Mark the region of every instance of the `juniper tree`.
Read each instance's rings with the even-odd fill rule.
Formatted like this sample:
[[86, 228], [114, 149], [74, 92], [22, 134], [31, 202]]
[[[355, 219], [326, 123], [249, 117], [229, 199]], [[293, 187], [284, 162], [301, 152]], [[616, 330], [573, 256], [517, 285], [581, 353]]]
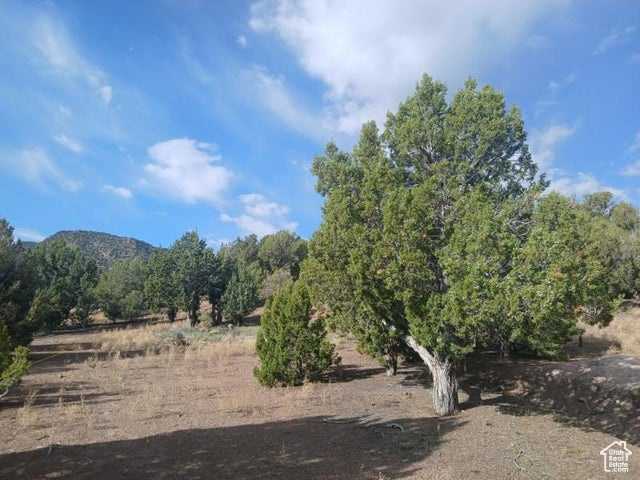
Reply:
[[259, 297], [260, 281], [260, 274], [257, 265], [249, 265], [241, 261], [235, 265], [225, 291], [221, 299], [222, 308], [226, 319], [237, 326], [241, 325], [245, 316], [256, 306]]
[[445, 86], [425, 75], [414, 93], [393, 113], [389, 113], [384, 132], [380, 135], [374, 123], [364, 124], [359, 142], [352, 152], [342, 152], [331, 142], [313, 164], [318, 192], [325, 197], [322, 224], [310, 242], [310, 262], [319, 284], [314, 290], [324, 297], [330, 311], [339, 311], [348, 322], [365, 322], [400, 339], [420, 356], [432, 374], [434, 407], [438, 414], [452, 414], [458, 407], [456, 363], [480, 343], [517, 341], [543, 353], [555, 353], [575, 329], [575, 307], [590, 298], [601, 304], [603, 321], [610, 317], [609, 298], [598, 286], [605, 272], [588, 248], [588, 233], [589, 223], [574, 205], [558, 196], [540, 197], [546, 183], [531, 158], [518, 108], [507, 109], [503, 95], [488, 86], [480, 88], [470, 79], [447, 105]]
[[334, 355], [334, 346], [326, 338], [326, 333], [322, 320], [311, 320], [311, 299], [308, 288], [302, 281], [290, 282], [267, 301], [256, 341], [256, 349], [261, 362], [260, 366], [254, 369], [254, 374], [263, 385], [272, 386], [279, 385], [299, 385], [316, 374], [325, 370], [338, 360]]

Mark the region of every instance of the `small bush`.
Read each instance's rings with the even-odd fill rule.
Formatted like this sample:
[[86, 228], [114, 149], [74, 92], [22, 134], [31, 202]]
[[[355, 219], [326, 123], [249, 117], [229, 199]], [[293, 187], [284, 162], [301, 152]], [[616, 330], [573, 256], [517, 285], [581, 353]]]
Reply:
[[24, 346], [19, 346], [14, 350], [12, 350], [7, 327], [1, 319], [0, 322], [0, 397], [7, 393], [9, 388], [19, 383], [22, 376], [28, 371], [29, 363], [27, 358], [28, 352], [28, 348]]
[[338, 358], [333, 356], [335, 346], [327, 340], [324, 325], [320, 320], [310, 321], [311, 302], [308, 287], [302, 282], [290, 282], [268, 300], [257, 336], [256, 349], [261, 362], [261, 366], [254, 368], [254, 374], [261, 384], [271, 387], [277, 385], [299, 385], [312, 376], [329, 368]]

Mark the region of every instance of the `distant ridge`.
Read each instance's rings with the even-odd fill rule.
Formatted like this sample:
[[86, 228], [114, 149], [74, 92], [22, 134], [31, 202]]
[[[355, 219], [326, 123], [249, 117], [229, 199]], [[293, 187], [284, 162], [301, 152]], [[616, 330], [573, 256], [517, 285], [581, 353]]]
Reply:
[[59, 238], [63, 239], [70, 245], [78, 247], [86, 257], [90, 258], [95, 260], [100, 270], [108, 270], [117, 260], [134, 258], [139, 256], [148, 259], [157, 248], [141, 240], [128, 237], [123, 237], [100, 232], [77, 230], [72, 231], [60, 231], [43, 240], [41, 243], [47, 244]]

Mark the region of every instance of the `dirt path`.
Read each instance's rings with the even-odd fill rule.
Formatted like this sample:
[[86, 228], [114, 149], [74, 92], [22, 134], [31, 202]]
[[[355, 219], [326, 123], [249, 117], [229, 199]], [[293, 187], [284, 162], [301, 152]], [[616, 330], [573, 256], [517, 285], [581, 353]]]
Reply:
[[[240, 338], [183, 349], [174, 346], [152, 354], [139, 349], [120, 351], [116, 356], [101, 352], [101, 334], [86, 332], [38, 338], [34, 345], [36, 363], [20, 387], [0, 403], [0, 479], [89, 478], [283, 478], [300, 479], [399, 478], [460, 479], [533, 478], [540, 479], [637, 478], [640, 473], [640, 445], [631, 441], [630, 474], [605, 474], [600, 450], [618, 438], [608, 433], [607, 425], [584, 420], [592, 416], [564, 408], [548, 408], [519, 388], [518, 379], [529, 378], [528, 388], [534, 392], [554, 366], [521, 361], [505, 365], [483, 359], [469, 366], [469, 373], [461, 385], [462, 414], [445, 418], [434, 416], [424, 370], [419, 366], [403, 366], [398, 376], [390, 379], [374, 361], [357, 353], [351, 342], [341, 342], [342, 365], [316, 383], [290, 389], [266, 389], [259, 386], [251, 374], [257, 360], [253, 353], [252, 339]], [[562, 389], [548, 384], [554, 393], [540, 398], [562, 397]], [[622, 435], [630, 435], [629, 417], [623, 419]]]

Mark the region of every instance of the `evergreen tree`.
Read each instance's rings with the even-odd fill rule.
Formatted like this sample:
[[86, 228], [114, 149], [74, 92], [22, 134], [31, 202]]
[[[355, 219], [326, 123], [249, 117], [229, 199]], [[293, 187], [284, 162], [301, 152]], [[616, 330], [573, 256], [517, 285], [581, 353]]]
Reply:
[[[365, 331], [388, 331], [389, 338], [400, 339], [420, 356], [432, 374], [434, 407], [438, 414], [451, 414], [458, 408], [456, 363], [476, 347], [497, 337], [507, 351], [509, 342], [518, 341], [541, 353], [555, 354], [575, 329], [575, 307], [592, 298], [600, 312], [598, 321], [606, 322], [611, 316], [610, 297], [596, 285], [605, 282], [605, 270], [589, 249], [588, 233], [572, 235], [572, 227], [581, 232], [589, 232], [589, 224], [566, 199], [539, 197], [547, 183], [537, 172], [526, 143], [526, 133], [517, 107], [506, 109], [504, 97], [489, 86], [481, 88], [471, 79], [447, 106], [445, 86], [425, 75], [413, 95], [400, 105], [397, 112], [388, 114], [385, 131], [380, 135], [374, 123], [364, 124], [359, 142], [352, 153], [340, 152], [334, 144], [328, 145], [324, 156], [314, 159], [313, 172], [318, 177], [317, 189], [325, 198], [322, 224], [310, 242], [310, 261], [318, 286], [313, 290], [357, 332], [357, 323], [365, 322]], [[371, 335], [371, 351], [382, 352], [387, 340], [384, 335]]]
[[95, 261], [86, 258], [77, 247], [69, 246], [64, 239], [59, 238], [48, 244], [39, 244], [30, 254], [30, 260], [37, 275], [38, 290], [36, 296], [36, 300], [30, 309], [29, 316], [34, 322], [39, 324], [49, 331], [63, 323], [66, 319], [71, 318], [71, 310], [80, 308], [75, 319], [86, 324], [92, 303], [91, 290], [96, 285], [98, 277], [98, 270]]
[[239, 262], [234, 269], [221, 301], [225, 318], [237, 326], [241, 325], [245, 316], [255, 307], [259, 299], [260, 277], [260, 273], [256, 265], [248, 265], [243, 262]]
[[289, 283], [268, 300], [258, 333], [256, 343], [256, 349], [261, 362], [261, 366], [254, 368], [254, 374], [262, 384], [267, 386], [284, 385], [298, 385], [329, 368], [338, 358], [334, 357], [334, 346], [327, 340], [323, 322], [319, 320], [310, 321], [311, 300], [308, 287], [299, 281]]
[[148, 307], [144, 292], [147, 271], [146, 262], [142, 257], [135, 257], [131, 259], [122, 259], [115, 262], [111, 269], [101, 275], [95, 290], [96, 301], [107, 317], [114, 322], [118, 319], [126, 319], [131, 320], [139, 318], [148, 311]]

